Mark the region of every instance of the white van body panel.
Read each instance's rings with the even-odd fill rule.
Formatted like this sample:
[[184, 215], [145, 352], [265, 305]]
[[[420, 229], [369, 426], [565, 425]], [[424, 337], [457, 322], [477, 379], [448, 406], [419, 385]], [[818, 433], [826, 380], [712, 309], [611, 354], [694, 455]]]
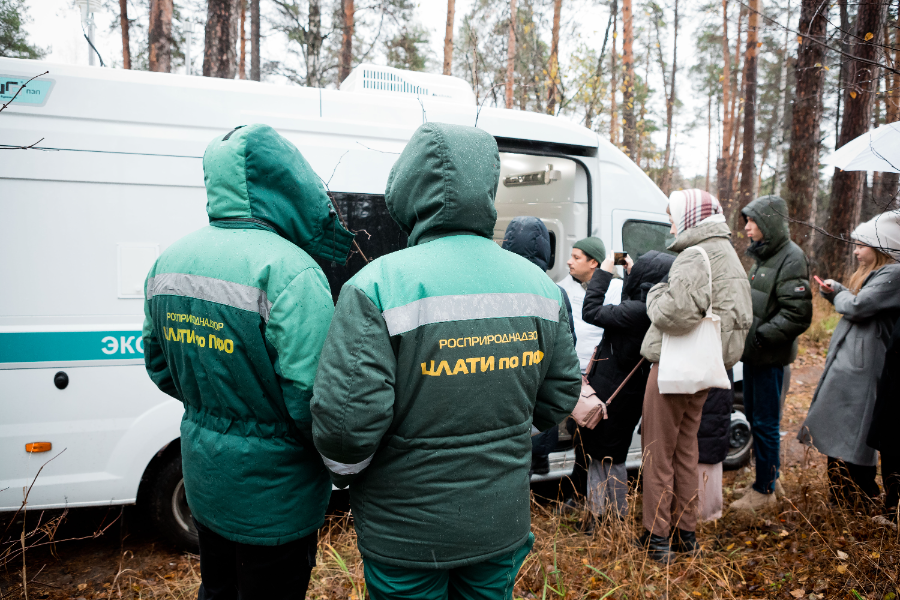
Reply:
[[[30, 509], [134, 503], [141, 477], [151, 459], [179, 436], [182, 404], [157, 390], [145, 373], [140, 339], [144, 305], [137, 282], [153, 257], [179, 238], [208, 224], [201, 158], [209, 141], [238, 125], [263, 121], [295, 143], [331, 191], [383, 195], [389, 172], [413, 131], [426, 120], [479, 126], [501, 140], [503, 176], [552, 164], [566, 178], [543, 189], [499, 187], [496, 238], [499, 242], [508, 221], [519, 213], [540, 216], [557, 237], [556, 263], [549, 273], [557, 281], [566, 275], [565, 261], [573, 243], [590, 232], [603, 238], [608, 248], [619, 249], [612, 226], [612, 210], [625, 209], [661, 214], [666, 198], [629, 159], [593, 132], [563, 119], [423, 97], [276, 86], [253, 82], [65, 65], [0, 57], [0, 75], [27, 78], [44, 71], [52, 85], [43, 105], [11, 104], [0, 116], [0, 146], [25, 146], [41, 140], [34, 150], [4, 150], [0, 162], [0, 257], [0, 491], [0, 510], [17, 510], [40, 467], [44, 466], [27, 499]], [[503, 150], [503, 138], [584, 149], [580, 154], [558, 156]], [[52, 451], [30, 455], [23, 447], [32, 442], [52, 442]], [[65, 390], [54, 386], [54, 374], [64, 371], [70, 380]]]

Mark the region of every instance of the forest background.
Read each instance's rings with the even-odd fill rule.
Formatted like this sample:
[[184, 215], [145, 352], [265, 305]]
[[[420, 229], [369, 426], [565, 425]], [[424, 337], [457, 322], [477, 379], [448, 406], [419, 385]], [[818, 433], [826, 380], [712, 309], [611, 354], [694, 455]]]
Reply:
[[[779, 194], [788, 201], [793, 239], [810, 254], [815, 271], [839, 279], [852, 269], [850, 246], [841, 240], [860, 222], [898, 205], [898, 174], [842, 172], [819, 165], [822, 156], [879, 124], [900, 121], [900, 53], [899, 0], [770, 0], [490, 0], [202, 0], [102, 0], [95, 24], [98, 53], [109, 67], [185, 73], [187, 56], [192, 56], [192, 74], [334, 88], [361, 62], [458, 76], [470, 82], [480, 104], [553, 114], [592, 129], [628, 154], [665, 192], [690, 187], [706, 189], [721, 199], [741, 250], [748, 242], [741, 232], [740, 209], [758, 195]], [[67, 55], [86, 61], [88, 44], [59, 41], [56, 48], [31, 41], [46, 29], [50, 0], [0, 0], [0, 56], [31, 58]], [[74, 0], [52, 0], [57, 6], [74, 12]]]

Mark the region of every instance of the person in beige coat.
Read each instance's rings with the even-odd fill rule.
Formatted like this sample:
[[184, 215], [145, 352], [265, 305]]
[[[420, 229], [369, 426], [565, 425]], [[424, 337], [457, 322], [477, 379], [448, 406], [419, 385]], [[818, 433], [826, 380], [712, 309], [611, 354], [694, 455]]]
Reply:
[[658, 368], [663, 334], [682, 335], [691, 331], [702, 319], [710, 302], [709, 272], [701, 252], [683, 252], [694, 246], [701, 246], [708, 254], [712, 276], [712, 310], [721, 319], [722, 355], [727, 370], [740, 360], [752, 321], [750, 289], [746, 274], [730, 241], [731, 234], [718, 201], [707, 192], [695, 189], [672, 192], [668, 209], [675, 239], [667, 248], [679, 254], [672, 266], [667, 280], [654, 286], [648, 294], [647, 309], [652, 324], [643, 341], [640, 354], [652, 364], [644, 398], [642, 434], [643, 468], [643, 523], [646, 531], [639, 541], [652, 559], [667, 563], [672, 557], [672, 552], [694, 552], [698, 550], [695, 533], [698, 504], [698, 430], [708, 389], [693, 394], [660, 394], [658, 383]]

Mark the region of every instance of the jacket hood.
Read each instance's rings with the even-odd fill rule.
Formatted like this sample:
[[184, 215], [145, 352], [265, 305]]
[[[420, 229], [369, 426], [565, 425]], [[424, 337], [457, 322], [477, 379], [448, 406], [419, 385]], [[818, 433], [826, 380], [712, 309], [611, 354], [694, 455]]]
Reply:
[[623, 300], [645, 300], [647, 290], [654, 285], [662, 281], [668, 274], [675, 259], [673, 255], [657, 251], [651, 250], [639, 258], [634, 264], [630, 272], [626, 277], [623, 285], [622, 296]]
[[549, 232], [543, 222], [538, 218], [530, 216], [521, 216], [513, 218], [505, 232], [502, 248], [525, 258], [545, 271], [549, 268], [551, 253]]
[[494, 204], [499, 179], [500, 163], [498, 148], [495, 139], [485, 131], [472, 127], [439, 123], [426, 123], [417, 129], [392, 169], [386, 186], [385, 199], [390, 215], [409, 236], [409, 247], [451, 234], [471, 234], [491, 238], [497, 216]]
[[779, 196], [770, 195], [758, 198], [747, 205], [741, 212], [743, 216], [754, 220], [765, 237], [761, 242], [752, 242], [747, 252], [751, 256], [764, 259], [778, 252], [790, 239], [788, 223], [785, 217], [788, 213], [787, 203]]
[[678, 234], [673, 241], [669, 244], [668, 249], [674, 252], [678, 253], [707, 239], [719, 237], [729, 239], [731, 236], [731, 232], [727, 224], [723, 219], [700, 224], [685, 230]]
[[354, 235], [342, 226], [321, 181], [297, 148], [268, 125], [255, 124], [239, 127], [224, 135], [219, 135], [209, 143], [203, 157], [204, 179], [207, 192], [207, 211], [212, 225], [223, 227], [261, 227], [270, 229], [315, 257], [342, 263], [346, 261]]

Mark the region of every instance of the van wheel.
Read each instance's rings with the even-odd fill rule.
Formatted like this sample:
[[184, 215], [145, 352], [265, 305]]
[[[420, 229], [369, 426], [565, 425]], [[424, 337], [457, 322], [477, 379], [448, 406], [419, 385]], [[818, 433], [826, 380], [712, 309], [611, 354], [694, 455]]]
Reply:
[[[734, 413], [730, 426], [729, 433], [729, 448], [728, 453], [723, 463], [723, 470], [736, 470], [748, 464], [750, 460], [753, 440], [749, 424], [746, 420], [742, 413]], [[733, 418], [738, 414], [740, 418]]]
[[186, 499], [182, 470], [181, 456], [179, 451], [173, 455], [157, 472], [150, 490], [148, 501], [149, 516], [154, 528], [168, 540], [182, 549], [196, 553], [199, 549], [198, 534], [193, 522], [191, 512]]

